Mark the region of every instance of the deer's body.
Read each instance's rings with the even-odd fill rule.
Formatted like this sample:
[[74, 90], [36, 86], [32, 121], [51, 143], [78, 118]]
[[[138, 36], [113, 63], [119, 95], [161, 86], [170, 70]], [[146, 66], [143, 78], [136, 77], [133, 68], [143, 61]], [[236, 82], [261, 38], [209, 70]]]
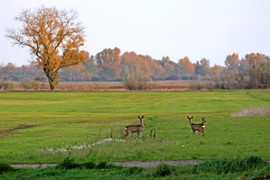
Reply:
[[139, 136], [143, 129], [143, 118], [144, 118], [142, 115], [141, 119], [139, 115], [138, 117], [140, 120], [140, 125], [129, 125], [125, 127], [126, 134], [125, 137], [126, 137], [131, 133], [137, 132], [138, 137]]
[[190, 119], [187, 115], [187, 117], [189, 120], [190, 125], [193, 132], [193, 135], [195, 135], [197, 130], [198, 131], [200, 132], [198, 133], [203, 133], [203, 137], [205, 135], [204, 132], [205, 124], [204, 126], [205, 121], [206, 123], [205, 118], [202, 117], [202, 123], [198, 124], [196, 124], [192, 123], [192, 121], [193, 115]]

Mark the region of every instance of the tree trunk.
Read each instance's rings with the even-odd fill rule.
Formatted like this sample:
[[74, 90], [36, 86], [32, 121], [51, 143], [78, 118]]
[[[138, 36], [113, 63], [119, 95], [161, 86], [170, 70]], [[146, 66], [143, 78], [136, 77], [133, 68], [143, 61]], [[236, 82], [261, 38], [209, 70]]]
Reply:
[[55, 89], [55, 85], [54, 87], [53, 82], [49, 81], [50, 86], [50, 90], [54, 90]]

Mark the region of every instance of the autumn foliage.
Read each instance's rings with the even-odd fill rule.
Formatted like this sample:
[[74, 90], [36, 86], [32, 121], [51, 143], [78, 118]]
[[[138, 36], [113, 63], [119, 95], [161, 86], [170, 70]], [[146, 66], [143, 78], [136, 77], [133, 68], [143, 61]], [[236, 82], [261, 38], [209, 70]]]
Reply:
[[84, 28], [80, 24], [75, 22], [77, 15], [76, 11], [72, 10], [68, 11], [64, 10], [59, 11], [54, 7], [50, 8], [42, 7], [33, 12], [29, 10], [23, 10], [15, 19], [23, 24], [22, 28], [17, 30], [11, 28], [7, 29], [7, 37], [11, 39], [14, 45], [25, 46], [30, 48], [31, 52], [35, 57], [34, 63], [38, 65], [44, 72], [49, 82], [51, 91], [54, 89], [54, 85], [58, 83], [59, 74], [59, 70], [64, 67], [75, 65], [79, 65], [86, 60], [85, 52], [79, 50], [79, 48], [84, 45]]
[[[179, 80], [198, 80], [198, 86], [194, 87], [194, 82], [192, 89], [216, 88], [225, 89], [266, 88], [270, 88], [270, 58], [261, 53], [254, 53], [246, 54], [244, 58], [240, 59], [237, 53], [227, 55], [224, 62], [225, 66], [215, 65], [210, 68], [210, 60], [203, 58], [194, 63], [186, 56], [183, 58], [179, 59], [177, 63], [168, 56], [164, 56], [159, 59], [154, 59], [148, 55], [136, 54], [134, 51], [121, 53], [120, 48], [106, 48], [94, 55], [90, 55], [88, 51], [79, 50], [84, 45], [85, 37], [84, 27], [76, 21], [77, 17], [77, 12], [73, 10], [59, 10], [54, 7], [48, 8], [43, 6], [33, 11], [27, 10], [23, 10], [15, 19], [23, 24], [21, 29], [8, 28], [6, 36], [10, 39], [14, 45], [18, 45], [22, 47], [28, 47], [34, 58], [30, 65], [25, 65], [18, 67], [9, 62], [6, 66], [0, 65], [0, 79], [2, 79], [2, 87], [12, 87], [6, 85], [8, 80], [21, 81], [21, 86], [25, 86], [25, 89], [34, 87], [35, 81], [34, 79], [38, 77], [47, 78], [50, 90], [54, 90], [59, 81], [113, 81], [122, 82], [124, 87], [132, 90], [153, 89], [166, 88], [167, 85], [160, 86], [152, 81]], [[87, 88], [80, 85], [80, 89], [109, 89], [112, 87], [87, 85]], [[58, 89], [74, 89], [75, 85], [58, 86]], [[35, 90], [46, 86], [44, 85], [35, 85]], [[168, 88], [177, 88], [168, 84]]]

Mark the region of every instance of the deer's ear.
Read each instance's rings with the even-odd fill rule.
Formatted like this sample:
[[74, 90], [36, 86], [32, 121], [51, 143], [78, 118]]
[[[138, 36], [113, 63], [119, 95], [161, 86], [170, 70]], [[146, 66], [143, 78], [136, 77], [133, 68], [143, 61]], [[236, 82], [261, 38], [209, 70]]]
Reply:
[[137, 117], [140, 119], [140, 116]]
[[189, 116], [186, 117], [189, 119]]
[[144, 116], [141, 117], [144, 118]]
[[190, 117], [193, 118], [193, 117], [194, 116]]

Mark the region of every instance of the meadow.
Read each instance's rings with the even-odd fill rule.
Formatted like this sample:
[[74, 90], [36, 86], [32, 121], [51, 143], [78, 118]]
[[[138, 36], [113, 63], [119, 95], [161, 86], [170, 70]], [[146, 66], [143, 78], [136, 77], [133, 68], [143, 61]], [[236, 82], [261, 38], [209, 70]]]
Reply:
[[[270, 160], [270, 117], [262, 117], [254, 116], [232, 117], [231, 113], [247, 107], [255, 107], [270, 106], [270, 90], [234, 90], [226, 91], [173, 91], [169, 92], [149, 91], [114, 92], [68, 91], [58, 91], [50, 92], [46, 91], [26, 92], [0, 92], [0, 161], [6, 163], [60, 163], [68, 156], [74, 158], [76, 162], [127, 161], [198, 159], [204, 160], [215, 159], [219, 160], [241, 158], [252, 156], [256, 156], [266, 160]], [[131, 124], [139, 124], [138, 116], [144, 115], [144, 127], [142, 136], [131, 135], [126, 139], [122, 138], [125, 134], [124, 127]], [[193, 116], [193, 123], [201, 123], [201, 117], [206, 117], [205, 137], [198, 135], [198, 131], [194, 137], [186, 116]], [[113, 140], [103, 141], [109, 138]]]

